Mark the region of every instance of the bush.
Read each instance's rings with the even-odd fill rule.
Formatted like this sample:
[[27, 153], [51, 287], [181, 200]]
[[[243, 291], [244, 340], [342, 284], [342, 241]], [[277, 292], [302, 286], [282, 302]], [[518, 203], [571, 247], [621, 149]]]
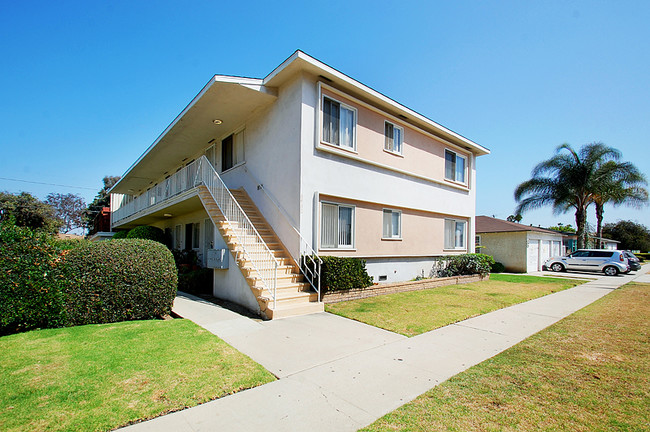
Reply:
[[646, 260], [650, 260], [650, 253], [635, 253], [634, 255], [642, 262], [644, 262]]
[[365, 288], [373, 284], [372, 278], [368, 274], [365, 267], [365, 260], [354, 258], [327, 256], [322, 256], [323, 263], [321, 267], [321, 288], [323, 292], [359, 288]]
[[11, 219], [0, 223], [0, 335], [11, 334], [38, 328], [59, 327], [63, 322], [63, 305], [60, 287], [53, 271], [60, 252], [49, 235], [43, 232], [35, 232], [28, 228], [15, 226]]
[[130, 230], [126, 236], [127, 239], [139, 239], [152, 240], [160, 243], [165, 244], [165, 235], [163, 230], [159, 228], [150, 226], [139, 226]]
[[480, 274], [482, 277], [490, 273], [491, 267], [495, 262], [492, 256], [484, 254], [463, 254], [457, 255], [441, 257], [437, 258], [431, 272], [433, 277], [445, 277]]
[[491, 267], [490, 273], [501, 273], [505, 271], [505, 266], [500, 262], [495, 262]]
[[124, 230], [122, 231], [117, 231], [112, 237], [112, 239], [122, 239], [127, 238], [129, 231]]
[[184, 273], [179, 272], [178, 279], [178, 290], [188, 293], [195, 294], [212, 294], [213, 280], [214, 270], [209, 268], [201, 268]]
[[66, 318], [69, 325], [78, 325], [94, 323], [105, 323], [139, 319], [151, 319], [170, 313], [172, 304], [176, 294], [177, 280], [176, 268], [171, 252], [163, 245], [154, 241], [137, 239], [126, 239], [104, 242], [90, 242], [70, 251], [65, 257], [61, 266], [61, 274], [64, 280], [63, 291]]

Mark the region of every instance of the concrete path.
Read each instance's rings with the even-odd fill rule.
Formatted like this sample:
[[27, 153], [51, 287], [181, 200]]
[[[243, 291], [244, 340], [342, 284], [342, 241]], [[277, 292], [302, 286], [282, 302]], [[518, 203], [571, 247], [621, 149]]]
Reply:
[[127, 427], [126, 431], [255, 431], [259, 430], [284, 431], [356, 431], [449, 378], [501, 352], [598, 299], [627, 282], [634, 280], [650, 282], [650, 263], [635, 274], [597, 279], [580, 286], [453, 324], [415, 337], [409, 338], [330, 314], [324, 313], [264, 322], [255, 321], [191, 296], [178, 296], [174, 305], [174, 311], [209, 330], [277, 375], [279, 380], [198, 406]]

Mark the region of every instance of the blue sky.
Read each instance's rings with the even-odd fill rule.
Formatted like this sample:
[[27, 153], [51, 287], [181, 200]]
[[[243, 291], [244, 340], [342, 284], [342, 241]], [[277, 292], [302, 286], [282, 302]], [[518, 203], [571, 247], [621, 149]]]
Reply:
[[[103, 175], [122, 175], [214, 74], [263, 77], [298, 48], [428, 117], [490, 149], [492, 154], [478, 159], [477, 213], [505, 218], [514, 210], [513, 190], [517, 184], [529, 178], [532, 167], [553, 155], [556, 147], [566, 141], [575, 147], [599, 140], [622, 151], [624, 157], [649, 176], [648, 139], [650, 135], [650, 3], [623, 1], [455, 1], [391, 2], [375, 1], [281, 2], [115, 1], [45, 2], [0, 0], [0, 148], [0, 189], [12, 192], [28, 191], [43, 199], [49, 192], [78, 193], [89, 202], [100, 187]], [[605, 213], [606, 223], [627, 218], [650, 226], [650, 209], [608, 208]], [[547, 226], [558, 222], [574, 224], [572, 213], [554, 217], [549, 209], [525, 213], [523, 223]], [[62, 185], [67, 187], [16, 182], [5, 178]], [[591, 208], [590, 223], [596, 221]]]

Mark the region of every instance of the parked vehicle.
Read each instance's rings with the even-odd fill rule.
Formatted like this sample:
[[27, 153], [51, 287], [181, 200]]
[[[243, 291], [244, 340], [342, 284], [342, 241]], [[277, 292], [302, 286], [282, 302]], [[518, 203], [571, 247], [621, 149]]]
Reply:
[[631, 270], [627, 259], [623, 251], [613, 250], [591, 249], [579, 249], [566, 256], [550, 258], [543, 263], [543, 270], [551, 270], [557, 272], [569, 270], [587, 271], [598, 272], [602, 271], [606, 276], [614, 276], [620, 273], [627, 273]]
[[629, 268], [633, 271], [637, 271], [641, 269], [641, 266], [639, 258], [635, 256], [632, 252], [628, 251], [623, 251], [624, 254], [628, 261]]

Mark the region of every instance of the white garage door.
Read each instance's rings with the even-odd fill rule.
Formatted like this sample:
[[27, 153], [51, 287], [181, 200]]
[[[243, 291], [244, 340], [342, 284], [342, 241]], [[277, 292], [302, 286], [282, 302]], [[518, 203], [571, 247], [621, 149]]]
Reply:
[[528, 248], [527, 253], [527, 272], [538, 271], [539, 246], [539, 242], [536, 240], [529, 240]]

